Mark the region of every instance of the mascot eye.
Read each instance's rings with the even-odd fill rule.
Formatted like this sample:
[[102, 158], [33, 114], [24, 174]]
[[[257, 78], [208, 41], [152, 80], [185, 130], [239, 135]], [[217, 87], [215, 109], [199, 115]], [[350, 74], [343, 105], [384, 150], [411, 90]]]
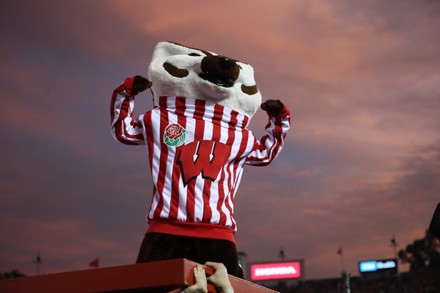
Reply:
[[189, 56], [202, 56], [200, 54], [196, 53], [190, 53]]

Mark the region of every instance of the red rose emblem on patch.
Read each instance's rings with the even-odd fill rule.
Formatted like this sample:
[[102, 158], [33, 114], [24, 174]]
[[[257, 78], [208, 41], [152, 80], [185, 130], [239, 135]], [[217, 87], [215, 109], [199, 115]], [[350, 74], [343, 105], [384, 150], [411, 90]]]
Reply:
[[176, 123], [167, 126], [165, 129], [163, 136], [164, 143], [169, 146], [177, 147], [183, 144], [185, 140], [186, 134], [187, 131], [180, 125]]

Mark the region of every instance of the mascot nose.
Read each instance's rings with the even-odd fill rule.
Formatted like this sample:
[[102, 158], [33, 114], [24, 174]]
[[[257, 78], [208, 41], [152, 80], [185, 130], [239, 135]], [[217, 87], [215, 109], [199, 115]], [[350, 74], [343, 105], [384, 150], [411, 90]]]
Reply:
[[233, 60], [229, 58], [222, 56], [212, 55], [208, 55], [203, 58], [201, 62], [201, 71], [202, 71], [199, 75], [201, 78], [211, 82], [217, 85], [225, 87], [232, 87], [239, 76], [240, 72], [240, 68], [238, 64]]
[[204, 73], [219, 74], [231, 74], [235, 76], [234, 78], [235, 80], [238, 76], [240, 68], [234, 60], [224, 56], [208, 55], [203, 58], [201, 62], [201, 68]]
[[217, 61], [220, 67], [220, 68], [224, 69], [227, 69], [234, 65], [234, 62], [228, 58], [226, 57], [218, 57], [218, 59]]

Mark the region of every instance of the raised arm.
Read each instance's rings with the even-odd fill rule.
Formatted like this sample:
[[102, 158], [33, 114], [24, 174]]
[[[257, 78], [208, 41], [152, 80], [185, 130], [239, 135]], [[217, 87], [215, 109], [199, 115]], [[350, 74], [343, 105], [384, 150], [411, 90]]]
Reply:
[[246, 164], [258, 166], [264, 166], [270, 164], [277, 156], [283, 147], [285, 137], [290, 127], [290, 112], [280, 100], [269, 100], [261, 105], [261, 109], [267, 112], [269, 120], [265, 128], [267, 134], [259, 140], [255, 140], [254, 151], [250, 153], [246, 160]]
[[145, 144], [143, 133], [143, 129], [141, 121], [142, 115], [136, 119], [133, 118], [134, 100], [136, 95], [151, 86], [151, 83], [146, 79], [141, 76], [127, 77], [123, 83], [118, 86], [113, 92], [110, 106], [111, 124], [111, 131], [114, 138], [122, 143], [132, 145], [138, 145]]

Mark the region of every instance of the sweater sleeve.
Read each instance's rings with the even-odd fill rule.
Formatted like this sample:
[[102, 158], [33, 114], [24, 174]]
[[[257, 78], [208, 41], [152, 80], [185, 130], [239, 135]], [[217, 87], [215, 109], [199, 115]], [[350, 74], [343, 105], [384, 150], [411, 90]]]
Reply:
[[114, 138], [122, 143], [130, 145], [140, 145], [145, 144], [145, 139], [143, 133], [143, 114], [136, 119], [133, 118], [134, 112], [133, 114], [135, 94], [132, 93], [134, 77], [129, 77], [113, 91], [110, 107], [111, 123], [111, 132]]
[[259, 140], [255, 139], [253, 151], [247, 156], [245, 163], [249, 165], [260, 166], [265, 166], [271, 163], [277, 156], [283, 147], [285, 138], [287, 133], [290, 128], [290, 112], [285, 106], [279, 116], [273, 116], [269, 115], [269, 119], [267, 124], [265, 128], [266, 134]]

